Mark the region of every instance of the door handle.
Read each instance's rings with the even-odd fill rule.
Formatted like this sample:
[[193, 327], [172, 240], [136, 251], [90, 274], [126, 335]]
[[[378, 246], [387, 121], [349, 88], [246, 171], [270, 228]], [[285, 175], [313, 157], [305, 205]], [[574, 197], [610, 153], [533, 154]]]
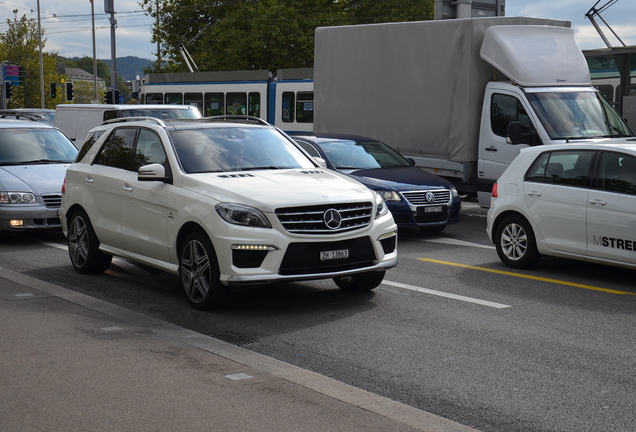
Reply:
[[607, 202], [603, 200], [597, 199], [592, 199], [588, 202], [592, 205], [598, 205], [603, 206], [607, 204]]
[[542, 196], [542, 193], [538, 191], [530, 191], [532, 192], [528, 192], [527, 195], [531, 196], [535, 196], [538, 197]]
[[95, 181], [91, 178], [93, 177], [87, 176], [85, 179], [86, 183], [91, 184]]
[[497, 152], [498, 151], [496, 147], [492, 145], [490, 147], [486, 148], [485, 147], [485, 151], [493, 152]]
[[132, 188], [130, 185], [126, 184], [124, 184], [123, 187], [124, 192], [126, 192], [131, 193], [133, 189]]

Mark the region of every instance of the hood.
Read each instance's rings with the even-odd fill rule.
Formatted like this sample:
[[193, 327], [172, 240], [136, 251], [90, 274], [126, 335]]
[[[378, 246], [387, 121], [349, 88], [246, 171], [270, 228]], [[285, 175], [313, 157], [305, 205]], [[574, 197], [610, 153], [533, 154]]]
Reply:
[[283, 207], [337, 203], [357, 201], [374, 201], [373, 193], [366, 187], [360, 183], [346, 176], [326, 170], [317, 169], [269, 170], [227, 173], [192, 174], [184, 177], [183, 187], [190, 190], [200, 193], [222, 202], [236, 202], [252, 206], [264, 211], [273, 212], [276, 208]]
[[34, 165], [0, 166], [0, 188], [7, 191], [26, 192], [32, 192], [37, 195], [56, 193], [61, 193], [61, 188], [67, 169], [70, 164], [40, 164]]
[[419, 168], [413, 166], [411, 167], [369, 169], [352, 171], [348, 174], [373, 189], [413, 190], [425, 188], [451, 188], [451, 183], [440, 177], [425, 171]]

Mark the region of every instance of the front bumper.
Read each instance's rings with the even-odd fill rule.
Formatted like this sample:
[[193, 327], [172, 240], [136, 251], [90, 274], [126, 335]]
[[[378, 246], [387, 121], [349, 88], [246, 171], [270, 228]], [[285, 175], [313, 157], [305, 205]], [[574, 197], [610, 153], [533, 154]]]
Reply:
[[33, 205], [5, 204], [0, 206], [0, 231], [19, 231], [39, 229], [61, 229], [61, 224], [57, 208], [48, 208], [42, 205]]

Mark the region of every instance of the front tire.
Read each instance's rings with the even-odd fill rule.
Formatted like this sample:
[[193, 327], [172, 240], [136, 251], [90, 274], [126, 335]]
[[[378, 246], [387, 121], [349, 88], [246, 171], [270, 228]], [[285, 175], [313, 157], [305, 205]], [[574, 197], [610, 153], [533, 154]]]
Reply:
[[217, 258], [212, 243], [204, 233], [196, 232], [187, 236], [180, 253], [180, 271], [183, 289], [192, 307], [199, 310], [208, 310], [221, 308], [229, 304], [232, 298], [231, 289], [220, 282], [220, 273]]
[[369, 272], [347, 276], [337, 277], [333, 279], [337, 286], [342, 290], [346, 292], [366, 292], [374, 289], [381, 284], [385, 275], [385, 271], [373, 271]]
[[536, 245], [536, 240], [532, 229], [529, 223], [525, 218], [516, 215], [507, 217], [497, 226], [494, 239], [497, 253], [501, 261], [508, 267], [520, 269], [527, 269], [536, 265], [541, 258]]
[[83, 274], [102, 273], [108, 269], [112, 260], [112, 256], [104, 253], [99, 250], [99, 241], [95, 233], [87, 214], [82, 210], [77, 210], [72, 215], [69, 222], [68, 233], [68, 247], [70, 259], [76, 271]]

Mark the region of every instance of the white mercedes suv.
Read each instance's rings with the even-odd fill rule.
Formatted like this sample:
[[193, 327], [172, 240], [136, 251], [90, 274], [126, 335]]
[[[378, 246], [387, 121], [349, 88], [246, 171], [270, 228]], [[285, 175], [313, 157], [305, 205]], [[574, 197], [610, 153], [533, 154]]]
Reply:
[[198, 310], [225, 307], [232, 297], [232, 286], [330, 278], [344, 291], [369, 291], [380, 284], [387, 269], [397, 265], [397, 228], [381, 196], [349, 177], [324, 169], [280, 130], [256, 118], [181, 120], [168, 121], [139, 117], [112, 120], [92, 129], [74, 164], [67, 170], [60, 214], [72, 264], [81, 273], [104, 272], [109, 266], [113, 255], [118, 256], [179, 275], [189, 302]]

